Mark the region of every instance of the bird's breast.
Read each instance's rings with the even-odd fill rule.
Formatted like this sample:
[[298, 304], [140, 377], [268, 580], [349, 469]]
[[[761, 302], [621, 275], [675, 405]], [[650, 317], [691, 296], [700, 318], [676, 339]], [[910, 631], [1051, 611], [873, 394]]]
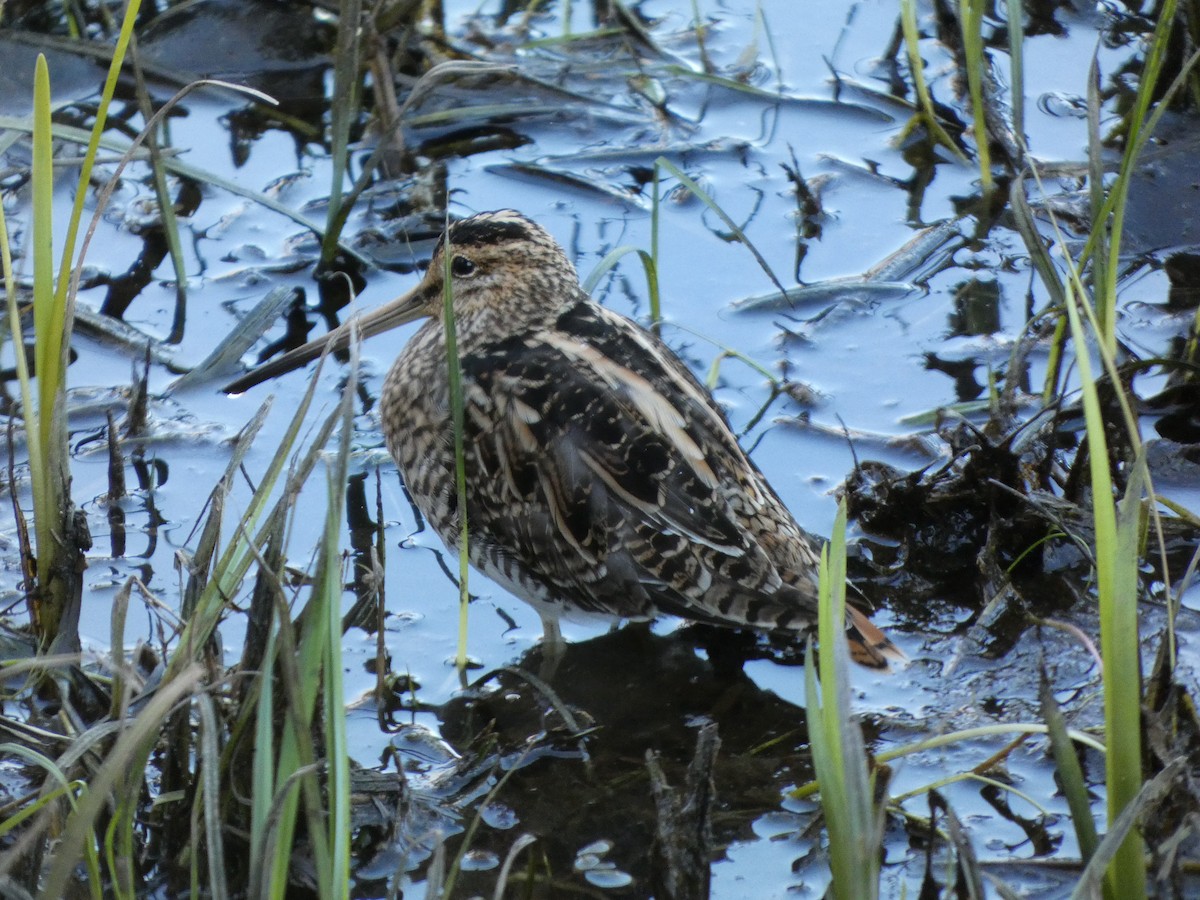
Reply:
[[408, 344], [394, 362], [385, 380], [380, 401], [381, 423], [389, 452], [397, 464], [412, 499], [430, 523], [444, 538], [455, 531], [457, 516], [452, 420], [450, 406], [448, 371], [442, 342], [433, 340], [426, 329], [422, 329]]

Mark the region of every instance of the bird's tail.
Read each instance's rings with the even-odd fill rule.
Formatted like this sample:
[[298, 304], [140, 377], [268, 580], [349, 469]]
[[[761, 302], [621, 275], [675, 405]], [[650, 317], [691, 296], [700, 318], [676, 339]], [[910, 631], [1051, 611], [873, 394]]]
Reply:
[[851, 661], [867, 667], [881, 669], [888, 668], [892, 661], [903, 662], [908, 658], [884, 633], [880, 628], [872, 623], [863, 612], [847, 604], [847, 640], [849, 645]]

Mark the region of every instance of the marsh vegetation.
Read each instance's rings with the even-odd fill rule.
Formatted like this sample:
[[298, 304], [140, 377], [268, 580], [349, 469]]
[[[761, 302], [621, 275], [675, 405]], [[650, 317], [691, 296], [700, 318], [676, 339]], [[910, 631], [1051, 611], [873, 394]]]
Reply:
[[[1197, 891], [1200, 434], [1196, 8], [1171, 2], [1081, 9], [1045, 3], [845, 2], [808, 21], [787, 2], [487, 4], [380, 2], [9, 3], [1, 5], [0, 238], [7, 309], [3, 555], [0, 890], [5, 896], [699, 897], [868, 896], [1193, 896]], [[549, 680], [541, 678], [538, 615], [445, 554], [410, 503], [382, 444], [376, 399], [402, 333], [234, 399], [219, 390], [234, 375], [408, 289], [450, 215], [515, 206], [555, 233], [597, 299], [654, 327], [714, 391], [753, 457], [806, 528], [831, 532], [823, 605], [828, 633], [849, 580], [910, 659], [890, 675], [850, 669], [843, 654], [670, 621], [649, 626], [567, 625], [570, 646]]]

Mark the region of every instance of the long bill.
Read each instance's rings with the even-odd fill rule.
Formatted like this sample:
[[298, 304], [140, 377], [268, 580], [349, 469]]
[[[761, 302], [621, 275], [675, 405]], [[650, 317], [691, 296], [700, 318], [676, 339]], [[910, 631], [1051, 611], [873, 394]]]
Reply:
[[365, 339], [428, 315], [425, 301], [419, 285], [410, 291], [374, 310], [356, 315], [322, 337], [311, 341], [255, 368], [223, 387], [226, 394], [239, 394], [267, 380], [300, 368], [312, 360], [330, 353], [347, 349], [355, 338]]

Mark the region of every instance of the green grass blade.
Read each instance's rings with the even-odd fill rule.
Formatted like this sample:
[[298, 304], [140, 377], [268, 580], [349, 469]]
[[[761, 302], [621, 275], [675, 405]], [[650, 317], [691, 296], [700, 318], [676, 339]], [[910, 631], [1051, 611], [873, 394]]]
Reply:
[[110, 802], [110, 794], [115, 787], [128, 781], [132, 771], [137, 779], [144, 770], [150, 750], [156, 740], [163, 723], [178, 703], [198, 686], [205, 671], [196, 664], [185, 669], [170, 682], [164, 682], [117, 740], [90, 781], [88, 793], [80, 799], [77, 807], [67, 821], [53, 859], [47, 864], [47, 874], [39, 896], [48, 900], [67, 896], [67, 885], [75, 878], [75, 862], [88, 844], [98, 819]]
[[[303, 631], [294, 654], [290, 652], [286, 606], [280, 609], [279, 623], [284, 640], [280, 656], [289, 727], [284, 729], [274, 781], [281, 801], [270, 863], [270, 896], [285, 898], [299, 803], [303, 801], [318, 884], [335, 896], [342, 896], [349, 879], [349, 790], [340, 657], [342, 576], [338, 549], [354, 400], [356, 396], [358, 359], [356, 342], [352, 342], [350, 373], [338, 407], [326, 425], [341, 424], [341, 433], [328, 492], [330, 502], [310, 598], [302, 616]], [[326, 793], [332, 809], [323, 809], [315, 773], [316, 762], [311, 732], [322, 694], [325, 704], [329, 780]], [[301, 774], [299, 795], [289, 789], [293, 780]], [[328, 430], [314, 444], [314, 449], [325, 447]], [[325, 667], [336, 662], [336, 674]]]
[[269, 851], [268, 818], [275, 794], [275, 747], [274, 728], [276, 712], [275, 701], [275, 673], [278, 645], [277, 628], [272, 627], [268, 635], [263, 655], [262, 668], [257, 680], [260, 687], [255, 708], [254, 745], [252, 760], [251, 787], [252, 802], [249, 840], [250, 856], [248, 871], [248, 883], [252, 897], [260, 895], [264, 889], [265, 873], [270, 867]]
[[659, 251], [659, 242], [661, 218], [661, 189], [659, 174], [659, 169], [656, 165], [653, 169], [652, 186], [651, 222], [651, 244], [649, 264], [652, 268], [647, 268], [647, 263], [643, 259], [643, 265], [646, 271], [650, 294], [650, 311], [652, 325], [658, 325], [661, 321], [661, 306], [658, 276], [660, 258]]
[[[56, 762], [34, 749], [15, 743], [0, 744], [0, 756], [22, 759], [29, 765], [42, 768], [59, 787], [47, 791], [45, 786], [35, 801], [21, 809], [0, 823], [0, 836], [7, 834], [35, 816], [46, 812], [44, 820], [46, 827], [60, 820], [53, 806], [59, 798], [65, 798], [73, 810], [77, 808], [77, 797], [88, 789], [87, 782], [80, 780], [69, 780], [66, 775], [61, 760]], [[93, 900], [99, 900], [103, 895], [98, 853], [95, 840], [91, 839], [84, 842], [84, 859], [89, 878], [88, 887]]]
[[[1114, 356], [1116, 349], [1115, 306], [1115, 289], [1119, 279], [1120, 253], [1128, 194], [1136, 161], [1157, 117], [1169, 104], [1165, 97], [1152, 121], [1148, 116], [1150, 106], [1154, 100], [1159, 76], [1170, 49], [1170, 34], [1175, 25], [1177, 0], [1165, 0], [1157, 12], [1158, 19], [1141, 71], [1133, 108], [1126, 118], [1128, 125], [1120, 171], [1109, 192], [1109, 206], [1112, 212], [1111, 229], [1108, 238], [1108, 256], [1104, 282], [1111, 297], [1104, 297], [1107, 326], [1102, 336], [1106, 350]], [[1093, 224], [1093, 238], [1097, 227], [1103, 229], [1106, 223], [1102, 217]]]
[[[1151, 807], [1161, 802], [1171, 787], [1176, 785], [1186, 767], [1187, 759], [1177, 758], [1167, 765], [1158, 775], [1146, 782], [1120, 815], [1109, 826], [1109, 832], [1097, 847], [1095, 853], [1084, 869], [1071, 895], [1071, 900], [1094, 900], [1098, 895], [1102, 879], [1111, 874], [1114, 866], [1119, 864], [1122, 850], [1128, 845], [1129, 839], [1137, 834], [1136, 825], [1139, 818]], [[1106, 879], [1104, 883], [1105, 897], [1111, 896]], [[1121, 900], [1130, 895], [1115, 894]], [[1144, 895], [1144, 882], [1138, 893]]]
[[973, 121], [973, 126], [982, 191], [985, 196], [990, 195], [994, 189], [983, 85], [983, 74], [988, 62], [983, 50], [982, 33], [982, 23], [984, 7], [982, 0], [959, 0], [958, 13]]
[[340, 543], [354, 420], [354, 404], [357, 396], [358, 362], [357, 341], [352, 346], [348, 377], [341, 404], [341, 425], [337, 450], [328, 479], [328, 503], [324, 535], [320, 551], [323, 558], [321, 577], [317, 585], [321, 605], [317, 608], [325, 619], [320, 635], [320, 662], [325, 674], [323, 703], [325, 727], [330, 867], [323, 880], [325, 897], [345, 900], [349, 897], [351, 828], [349, 750], [346, 729], [345, 699], [343, 682], [341, 606], [344, 584], [341, 561]]
[[465, 400], [457, 341], [456, 324], [453, 302], [452, 264], [453, 254], [447, 221], [446, 237], [443, 248], [443, 322], [445, 333], [449, 382], [449, 396], [452, 418], [455, 458], [455, 485], [460, 524], [459, 555], [459, 589], [460, 595], [458, 644], [455, 663], [460, 673], [464, 673], [467, 665], [467, 636], [469, 601], [468, 579], [469, 575], [469, 526], [467, 510], [467, 490], [464, 439], [464, 422]]
[[[30, 474], [35, 505], [35, 515], [38, 514], [37, 498], [42, 495], [42, 480], [44, 476], [40, 437], [33, 400], [33, 389], [24, 348], [24, 337], [20, 322], [11, 249], [6, 216], [0, 202], [0, 263], [3, 267], [4, 286], [6, 295], [9, 332], [14, 349], [14, 359], [18, 376], [22, 413], [25, 419], [27, 445], [30, 462]], [[26, 590], [34, 585], [25, 585]]]
[[[313, 398], [324, 358], [324, 354], [314, 371], [305, 393], [240, 522], [236, 534], [222, 551], [214, 570], [214, 577], [205, 585], [167, 666], [167, 677], [188, 664], [209, 638], [224, 612], [228, 598], [233, 597], [239, 584], [255, 558], [247, 546], [246, 534], [254, 529], [266, 512], [279, 478], [297, 440]], [[291, 471], [284, 486], [283, 495], [277, 502], [272, 515], [280, 515], [306, 480], [335, 424], [334, 417], [329, 418], [315, 436], [307, 454]], [[269, 521], [254, 539], [254, 543], [261, 546], [271, 525]]]
[[818, 635], [820, 643], [820, 683], [818, 688], [811, 641], [805, 652], [806, 720], [830, 846], [829, 853], [834, 895], [839, 900], [868, 900], [878, 896], [882, 819], [876, 811], [869, 766], [860, 728], [850, 711], [849, 652], [845, 634], [846, 572], [845, 536], [846, 512], [844, 501], [839, 507], [830, 544], [821, 550]]
[[667, 158], [659, 156], [655, 161], [655, 170], [661, 169], [670, 173], [690, 192], [699, 199], [716, 214], [731, 232], [751, 253], [759, 265], [779, 291], [786, 293], [786, 290], [765, 259], [742, 230], [711, 196], [706, 193], [698, 184]]
[[[1078, 307], [1083, 301], [1073, 283], [1066, 308], [1080, 376], [1088, 442], [1096, 548], [1096, 571], [1100, 610], [1101, 652], [1105, 667], [1104, 680], [1105, 718], [1109, 749], [1106, 759], [1106, 781], [1110, 827], [1136, 795], [1142, 783], [1140, 693], [1140, 660], [1138, 655], [1137, 580], [1136, 541], [1130, 559], [1126, 523], [1119, 534], [1103, 412], [1093, 378], [1085, 331]], [[1133, 900], [1145, 896], [1145, 872], [1142, 836], [1133, 830], [1116, 853], [1105, 882], [1106, 897]], [[1130, 480], [1130, 490], [1141, 485], [1139, 478]]]
[[207, 853], [209, 881], [207, 887], [207, 896], [215, 900], [226, 900], [231, 896], [227, 882], [221, 813], [220, 754], [218, 741], [220, 732], [217, 716], [212, 698], [205, 693], [196, 697], [200, 723], [200, 738], [198, 746], [198, 761], [201, 771], [202, 786], [198, 799], [203, 808], [204, 831]]
[[1105, 187], [1104, 145], [1099, 131], [1102, 106], [1098, 58], [1094, 53], [1089, 67], [1087, 83], [1088, 169], [1089, 196], [1092, 216], [1092, 225], [1089, 241], [1093, 262], [1092, 273], [1093, 307], [1099, 328], [1098, 336], [1106, 353], [1113, 354], [1116, 348], [1116, 281], [1109, 281], [1108, 258], [1118, 248], [1109, 246], [1107, 214], [1108, 208]]
[[[60, 388], [63, 329], [61, 319], [55, 317], [53, 264], [54, 258], [52, 221], [53, 173], [49, 74], [45, 57], [39, 54], [35, 68], [32, 179], [32, 240], [28, 251], [33, 261], [33, 292], [37, 394], [36, 407], [26, 410], [28, 431], [36, 433], [37, 457], [30, 460], [34, 499], [35, 532], [37, 544], [39, 585], [46, 586], [57, 558], [55, 533], [60, 526], [59, 510], [63, 507], [62, 480], [55, 476], [55, 468], [61, 464], [62, 451], [55, 452], [53, 435], [54, 409]], [[38, 628], [42, 637], [55, 632], [57, 624], [47, 622]]]
[[327, 267], [337, 254], [339, 233], [346, 220], [346, 212], [343, 208], [343, 194], [348, 165], [351, 126], [359, 112], [359, 83], [361, 76], [361, 37], [363, 29], [361, 0], [341, 0], [339, 11], [334, 64], [334, 85], [331, 105], [330, 140], [331, 181], [325, 232], [322, 242], [321, 263]]
[[1023, 8], [1020, 0], [1006, 0], [1006, 23], [1008, 31], [1010, 66], [1010, 102], [1012, 113], [1012, 128], [1021, 149], [1025, 151], [1024, 78], [1023, 51], [1024, 45], [1024, 33]]
[[[63, 389], [65, 393], [65, 372], [68, 362], [69, 343], [73, 328], [73, 316], [70, 312], [75, 300], [69, 289], [72, 278], [75, 249], [84, 207], [90, 195], [87, 188], [105, 127], [108, 113], [140, 7], [140, 0], [128, 0], [122, 24], [112, 56], [94, 121], [80, 167], [80, 172], [71, 213], [66, 230], [52, 309], [55, 321], [60, 323], [60, 332], [55, 341], [62, 377]], [[59, 426], [65, 454], [66, 424], [64, 419]], [[52, 453], [55, 451], [43, 434], [43, 446]], [[42, 371], [40, 359], [38, 365], [39, 383]]]
[[1094, 854], [1098, 839], [1089, 801], [1087, 787], [1078, 758], [1070, 740], [1062, 713], [1053, 696], [1046, 673], [1043, 666], [1041, 685], [1041, 711], [1047, 726], [1052, 751], [1061, 786], [1067, 801], [1082, 860], [1086, 864]]
[[653, 249], [650, 253], [630, 245], [623, 245], [612, 250], [600, 261], [583, 282], [583, 288], [588, 293], [592, 293], [603, 276], [610, 270], [625, 256], [631, 253], [636, 253], [641, 261], [647, 284], [651, 325], [661, 322], [661, 308], [656, 263]]
[[924, 66], [920, 56], [919, 33], [916, 15], [916, 0], [900, 0], [901, 25], [914, 89], [918, 99], [917, 107], [918, 113], [934, 140], [949, 150], [962, 164], [969, 164], [969, 160], [955, 142], [947, 133], [938, 120], [929, 88], [924, 76]]

